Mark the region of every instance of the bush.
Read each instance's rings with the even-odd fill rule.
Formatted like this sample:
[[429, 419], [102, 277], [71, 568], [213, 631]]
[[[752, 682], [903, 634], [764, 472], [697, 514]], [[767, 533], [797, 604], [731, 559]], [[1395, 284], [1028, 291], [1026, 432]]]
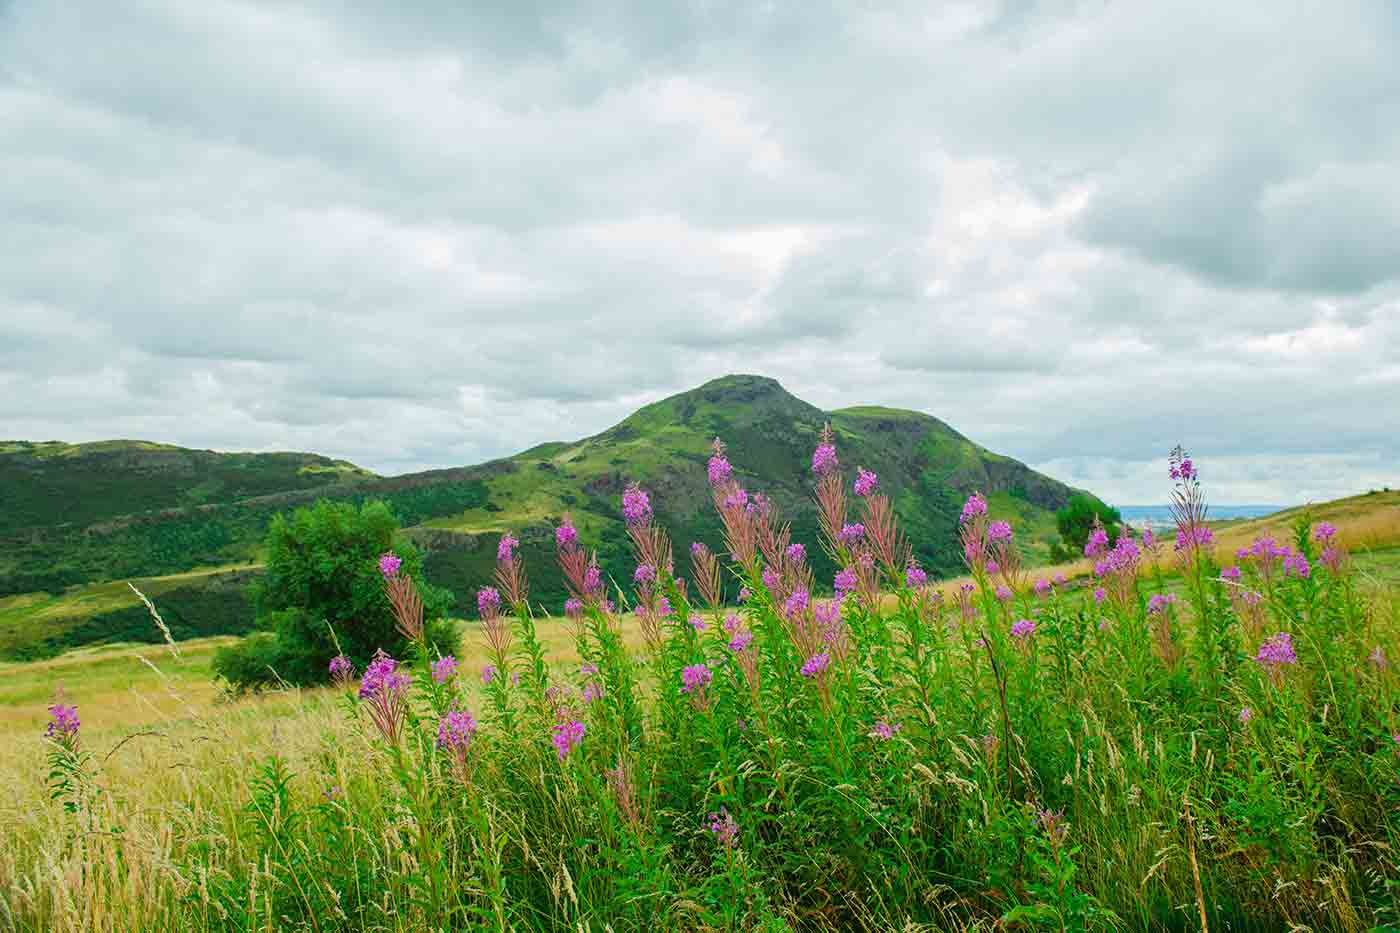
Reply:
[[[1122, 521], [1120, 512], [1088, 494], [1075, 493], [1065, 506], [1056, 512], [1056, 525], [1069, 555], [1076, 557], [1082, 554], [1096, 518], [1102, 523], [1111, 540], [1116, 540]], [[1059, 552], [1057, 557], [1066, 552]]]
[[215, 672], [239, 691], [283, 681], [298, 684], [325, 682], [329, 660], [342, 652], [361, 668], [381, 649], [391, 653], [401, 651], [407, 642], [395, 627], [376, 559], [390, 551], [402, 560], [401, 572], [417, 580], [429, 639], [447, 650], [455, 643], [455, 628], [443, 618], [452, 595], [422, 582], [422, 558], [416, 546], [398, 537], [399, 524], [386, 504], [375, 501], [359, 506], [324, 500], [290, 514], [273, 517], [266, 541], [267, 573], [256, 589], [259, 636], [220, 650], [213, 661]]

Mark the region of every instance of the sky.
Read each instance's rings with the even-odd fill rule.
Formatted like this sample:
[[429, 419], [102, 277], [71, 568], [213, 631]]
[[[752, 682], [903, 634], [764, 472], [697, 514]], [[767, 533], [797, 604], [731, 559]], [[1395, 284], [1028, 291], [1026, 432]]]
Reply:
[[1166, 500], [1165, 453], [1178, 442], [1193, 452], [1213, 502], [1297, 503], [1400, 485], [1400, 3], [1376, 2], [916, 2], [441, 2], [154, 0], [116, 3], [0, 0], [0, 438], [79, 441], [126, 436], [222, 450], [313, 450], [387, 473], [466, 464], [603, 430], [639, 406], [730, 372], [766, 374], [823, 409], [874, 403], [931, 412], [978, 442], [1121, 504]]

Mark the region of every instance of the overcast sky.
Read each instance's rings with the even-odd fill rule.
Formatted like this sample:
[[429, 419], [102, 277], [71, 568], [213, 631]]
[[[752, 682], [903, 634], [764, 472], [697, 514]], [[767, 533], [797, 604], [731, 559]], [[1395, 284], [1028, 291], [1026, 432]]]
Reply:
[[1178, 440], [1195, 452], [1213, 501], [1290, 503], [1400, 485], [1400, 11], [1396, 2], [1198, 2], [734, 3], [354, 2], [0, 2], [0, 438], [82, 440], [131, 436], [213, 449], [316, 450], [389, 473], [472, 462], [604, 429], [639, 405], [730, 372], [764, 373], [820, 407], [875, 403], [932, 412], [983, 444], [1125, 504], [1165, 499], [1164, 454]]

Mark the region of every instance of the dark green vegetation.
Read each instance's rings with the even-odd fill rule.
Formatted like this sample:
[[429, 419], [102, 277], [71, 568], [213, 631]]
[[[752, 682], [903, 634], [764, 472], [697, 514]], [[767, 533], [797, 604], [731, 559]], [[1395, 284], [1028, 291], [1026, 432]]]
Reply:
[[[418, 582], [422, 579], [421, 556], [417, 548], [400, 538], [395, 518], [384, 503], [374, 502], [358, 507], [324, 500], [272, 520], [266, 545], [267, 561], [266, 575], [256, 586], [258, 634], [218, 651], [213, 662], [215, 672], [239, 690], [286, 682], [300, 684], [325, 681], [328, 661], [342, 653], [362, 669], [379, 649], [402, 653], [408, 640], [396, 629], [377, 562], [379, 556], [393, 551], [402, 561], [399, 573]], [[442, 618], [451, 595], [420, 582], [417, 586], [427, 627], [427, 642], [452, 650], [458, 639], [453, 625]]]
[[1075, 493], [1067, 504], [1056, 512], [1055, 521], [1062, 541], [1052, 548], [1052, 558], [1058, 561], [1074, 559], [1081, 555], [1096, 520], [1102, 525], [1110, 540], [1116, 540], [1122, 523], [1122, 517], [1118, 510], [1107, 506], [1094, 497], [1083, 493]]
[[[935, 576], [962, 570], [954, 528], [962, 500], [974, 489], [987, 494], [994, 514], [1014, 522], [1030, 562], [1045, 562], [1058, 538], [1053, 512], [1067, 504], [1073, 489], [973, 443], [938, 419], [909, 411], [868, 406], [825, 413], [791, 395], [772, 379], [732, 375], [643, 408], [609, 430], [578, 442], [543, 444], [511, 457], [472, 467], [381, 478], [348, 464], [306, 454], [218, 454], [133, 442], [75, 445], [0, 445], [0, 486], [7, 523], [0, 526], [0, 597], [41, 592], [56, 595], [78, 585], [180, 573], [202, 567], [256, 564], [269, 523], [280, 512], [324, 498], [356, 505], [383, 500], [423, 550], [427, 579], [458, 594], [457, 613], [466, 614], [471, 591], [489, 581], [498, 535], [513, 530], [528, 564], [538, 567], [552, 560], [551, 527], [567, 511], [596, 545], [603, 570], [621, 581], [630, 576], [626, 539], [617, 509], [621, 490], [633, 478], [647, 485], [656, 509], [680, 542], [721, 540], [703, 469], [713, 437], [720, 437], [736, 451], [735, 469], [746, 486], [769, 495], [793, 523], [794, 539], [808, 545], [819, 581], [829, 582], [833, 569], [818, 549], [809, 460], [817, 433], [829, 419], [840, 444], [859, 464], [878, 473], [925, 567]], [[68, 614], [66, 621], [24, 633], [0, 632], [0, 654], [31, 657], [86, 643], [128, 636], [125, 622], [104, 637], [102, 624]], [[533, 586], [534, 600], [557, 612], [565, 595], [552, 575]], [[250, 612], [244, 598], [228, 587], [220, 589], [228, 603], [210, 615], [223, 619]], [[203, 632], [247, 630], [242, 626], [204, 625]]]

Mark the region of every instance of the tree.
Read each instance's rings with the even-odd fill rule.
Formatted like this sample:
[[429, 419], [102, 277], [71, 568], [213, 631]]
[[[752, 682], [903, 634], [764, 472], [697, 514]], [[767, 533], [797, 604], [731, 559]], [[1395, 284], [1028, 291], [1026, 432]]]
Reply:
[[345, 653], [362, 670], [378, 649], [403, 657], [408, 641], [397, 631], [378, 567], [378, 556], [390, 551], [402, 560], [399, 574], [408, 574], [416, 582], [423, 605], [428, 642], [449, 653], [456, 644], [455, 626], [443, 617], [452, 595], [423, 581], [421, 552], [399, 535], [398, 521], [385, 503], [373, 500], [358, 508], [348, 503], [319, 500], [314, 505], [272, 518], [265, 543], [267, 573], [255, 592], [258, 633], [215, 654], [214, 671], [239, 690], [254, 689], [280, 681], [303, 685], [327, 680], [327, 663], [338, 653]]
[[1056, 525], [1066, 548], [1073, 557], [1081, 556], [1096, 518], [1102, 523], [1111, 540], [1116, 540], [1123, 519], [1117, 509], [1108, 506], [1093, 496], [1081, 492], [1072, 495], [1067, 505], [1056, 512]]

